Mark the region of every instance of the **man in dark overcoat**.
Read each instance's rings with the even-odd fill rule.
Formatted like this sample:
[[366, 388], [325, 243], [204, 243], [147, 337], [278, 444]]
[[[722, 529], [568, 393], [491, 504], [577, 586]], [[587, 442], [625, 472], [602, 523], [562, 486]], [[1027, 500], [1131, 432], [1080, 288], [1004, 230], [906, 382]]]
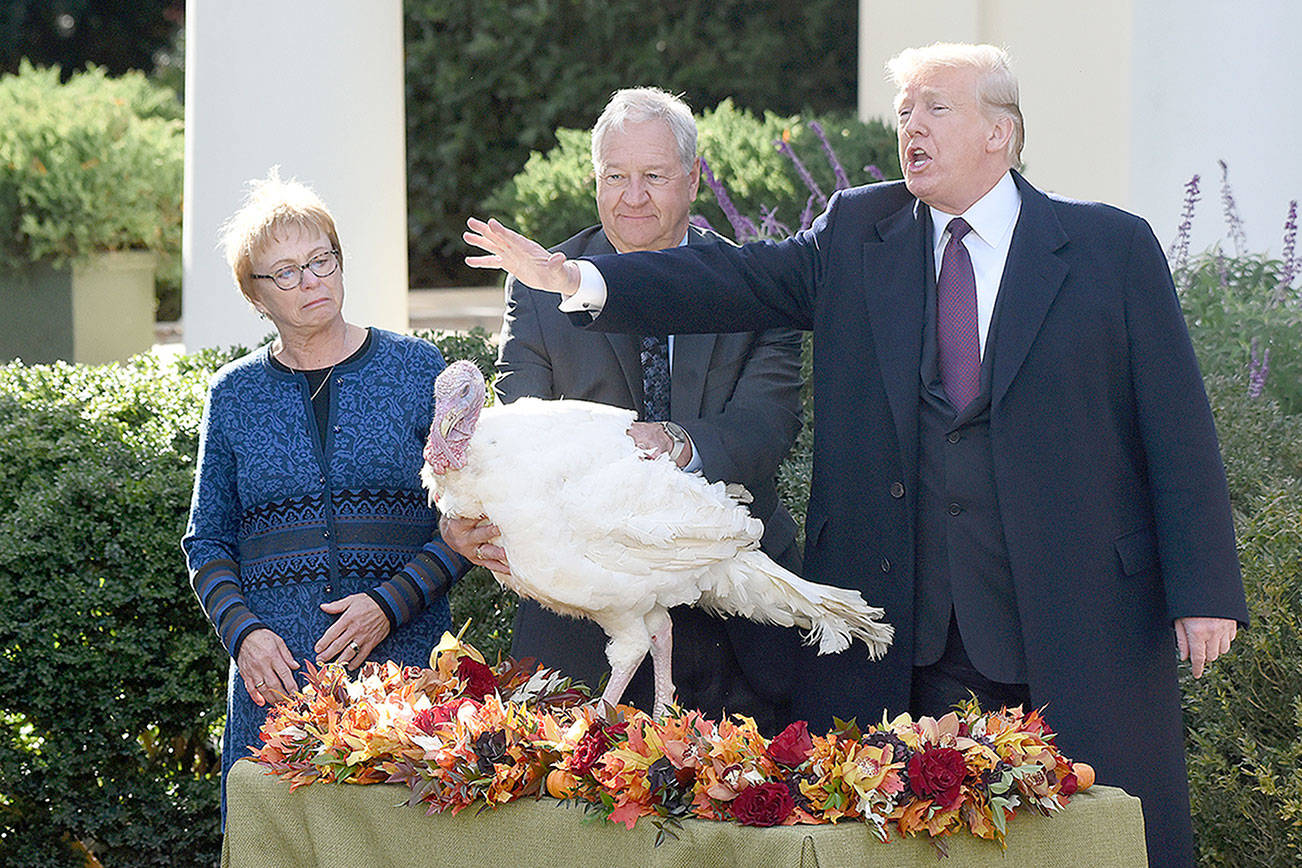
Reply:
[[810, 674], [804, 709], [817, 726], [832, 714], [876, 721], [882, 710], [937, 714], [972, 690], [984, 704], [1020, 701], [1043, 706], [1065, 754], [1095, 764], [1100, 782], [1123, 787], [1143, 801], [1150, 865], [1194, 864], [1176, 657], [1190, 658], [1195, 676], [1228, 647], [1247, 617], [1223, 469], [1205, 392], [1164, 255], [1145, 220], [1110, 207], [1045, 195], [1017, 173], [1023, 131], [1016, 84], [1004, 52], [990, 46], [940, 45], [905, 52], [893, 60], [903, 181], [838, 193], [811, 228], [780, 244], [695, 248], [569, 263], [495, 223], [473, 221], [466, 240], [490, 252], [469, 262], [507, 269], [536, 285], [570, 295], [561, 305], [603, 332], [648, 328], [731, 330], [784, 324], [814, 331], [815, 441], [804, 572], [812, 580], [857, 588], [895, 624], [895, 645], [880, 664], [849, 650]]

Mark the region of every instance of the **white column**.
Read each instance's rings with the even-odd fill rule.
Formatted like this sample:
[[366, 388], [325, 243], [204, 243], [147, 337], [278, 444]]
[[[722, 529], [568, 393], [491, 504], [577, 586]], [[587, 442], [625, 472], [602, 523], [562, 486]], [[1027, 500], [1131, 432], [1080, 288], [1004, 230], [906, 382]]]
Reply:
[[1200, 174], [1202, 196], [1195, 213], [1191, 250], [1198, 253], [1219, 240], [1226, 252], [1234, 252], [1222, 214], [1219, 159], [1228, 161], [1232, 191], [1245, 224], [1249, 252], [1280, 254], [1289, 200], [1302, 199], [1302, 159], [1297, 155], [1302, 135], [1302, 78], [1297, 69], [1296, 35], [1302, 31], [1302, 3], [1291, 0], [1136, 0], [1133, 94], [1135, 116], [1128, 145], [1133, 153], [1129, 178], [1134, 209], [1150, 219], [1159, 238], [1169, 244], [1177, 232], [1185, 184], [1194, 173]]
[[332, 209], [346, 257], [345, 316], [351, 322], [397, 330], [407, 329], [407, 272], [403, 22], [401, 0], [312, 0], [188, 0], [186, 11], [186, 148], [183, 250], [183, 325], [186, 350], [240, 343], [255, 345], [272, 327], [257, 317], [239, 294], [217, 244], [220, 225], [240, 206], [248, 180], [264, 177], [271, 166], [279, 165], [282, 178], [296, 178], [314, 188]]

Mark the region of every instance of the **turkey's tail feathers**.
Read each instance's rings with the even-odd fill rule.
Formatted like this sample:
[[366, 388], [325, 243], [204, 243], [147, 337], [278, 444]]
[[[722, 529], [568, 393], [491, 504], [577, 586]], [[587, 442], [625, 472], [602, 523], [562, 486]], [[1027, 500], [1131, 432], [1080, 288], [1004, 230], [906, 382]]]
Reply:
[[731, 561], [728, 578], [704, 590], [698, 605], [719, 615], [736, 615], [757, 621], [806, 630], [806, 643], [817, 644], [819, 654], [837, 653], [846, 650], [854, 638], [867, 645], [871, 659], [881, 658], [892, 641], [894, 631], [891, 625], [880, 620], [885, 614], [883, 609], [868, 605], [857, 591], [807, 581], [786, 570], [759, 551], [743, 551]]

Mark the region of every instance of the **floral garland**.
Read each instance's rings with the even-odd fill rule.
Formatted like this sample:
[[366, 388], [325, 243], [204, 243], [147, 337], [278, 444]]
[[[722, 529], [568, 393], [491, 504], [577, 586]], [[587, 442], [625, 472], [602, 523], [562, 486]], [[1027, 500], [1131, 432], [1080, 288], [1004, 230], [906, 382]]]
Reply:
[[542, 793], [584, 801], [589, 810], [631, 829], [641, 817], [653, 817], [660, 830], [657, 845], [682, 818], [729, 820], [748, 825], [819, 824], [851, 819], [868, 823], [880, 839], [927, 834], [944, 853], [943, 837], [960, 830], [1004, 844], [1007, 820], [1021, 807], [1048, 816], [1093, 782], [1093, 769], [1064, 758], [1053, 744], [1054, 734], [1040, 714], [1018, 708], [982, 713], [973, 700], [939, 719], [901, 716], [866, 729], [839, 721], [826, 736], [811, 736], [802, 720], [768, 741], [744, 715], [716, 722], [695, 711], [678, 710], [660, 720], [622, 704], [602, 715], [591, 704], [588, 690], [553, 671], [508, 660], [490, 668], [477, 650], [446, 633], [427, 669], [369, 662], [352, 679], [341, 665], [307, 666], [308, 687], [271, 708], [254, 759], [296, 788], [319, 781], [408, 784], [411, 804], [455, 813], [481, 800], [487, 807]]

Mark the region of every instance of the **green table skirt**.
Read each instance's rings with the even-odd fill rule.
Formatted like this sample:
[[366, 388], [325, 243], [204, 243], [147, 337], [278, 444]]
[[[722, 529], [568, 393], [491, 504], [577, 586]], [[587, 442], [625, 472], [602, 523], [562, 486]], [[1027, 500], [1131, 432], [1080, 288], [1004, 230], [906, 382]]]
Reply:
[[716, 866], [828, 868], [866, 864], [877, 868], [961, 868], [980, 866], [1052, 868], [1129, 868], [1146, 865], [1140, 801], [1119, 789], [1097, 786], [1075, 797], [1067, 809], [1048, 819], [1022, 812], [1009, 824], [1006, 855], [996, 844], [959, 833], [946, 839], [951, 857], [938, 863], [936, 850], [925, 838], [879, 842], [863, 823], [765, 828], [742, 827], [732, 823], [691, 820], [658, 848], [653, 845], [657, 831], [649, 818], [642, 818], [631, 832], [621, 825], [584, 820], [583, 807], [547, 799], [525, 799], [479, 813], [476, 805], [456, 815], [425, 815], [422, 809], [406, 807], [407, 788], [391, 785], [314, 784], [291, 792], [289, 786], [250, 761], [236, 762], [228, 782], [228, 816], [222, 856], [222, 868], [297, 868], [301, 866], [636, 866]]

